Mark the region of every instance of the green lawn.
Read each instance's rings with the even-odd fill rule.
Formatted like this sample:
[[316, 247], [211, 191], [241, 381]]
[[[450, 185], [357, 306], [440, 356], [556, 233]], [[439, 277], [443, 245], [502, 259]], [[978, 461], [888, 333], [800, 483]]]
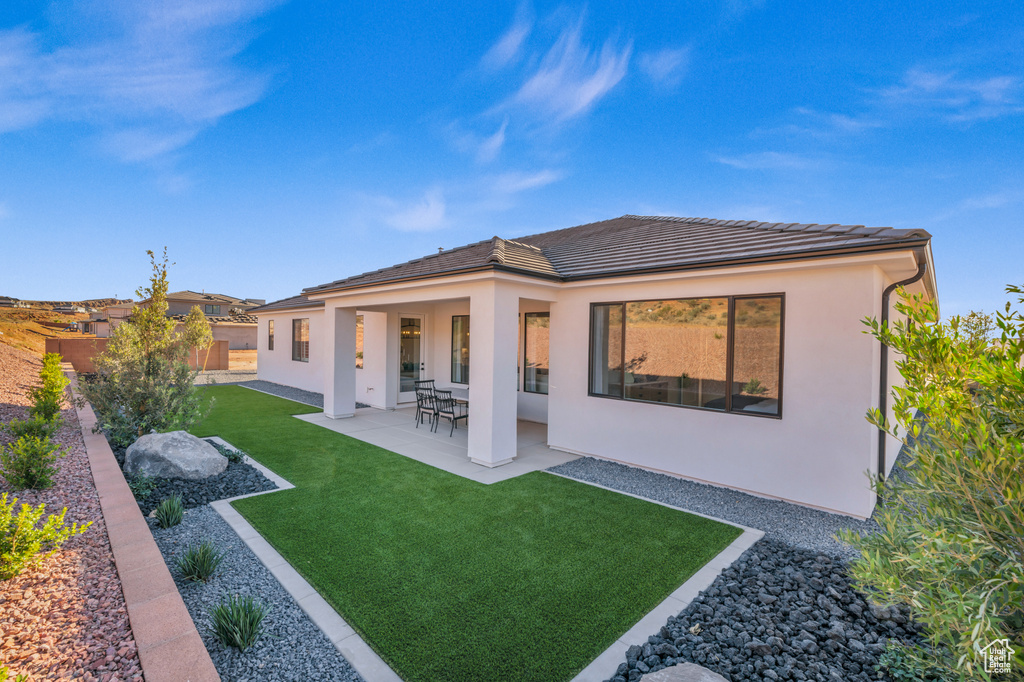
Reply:
[[740, 533], [740, 529], [538, 471], [487, 487], [289, 416], [317, 409], [236, 386], [210, 387], [217, 401], [208, 419], [194, 431], [199, 436], [220, 435], [293, 483], [296, 489], [241, 500], [233, 504], [405, 680], [569, 680]]

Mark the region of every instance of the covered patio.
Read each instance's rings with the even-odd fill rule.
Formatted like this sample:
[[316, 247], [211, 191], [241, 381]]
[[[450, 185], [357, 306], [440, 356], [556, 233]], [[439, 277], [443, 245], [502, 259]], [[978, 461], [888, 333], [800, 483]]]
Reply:
[[578, 456], [547, 447], [547, 424], [517, 420], [515, 454], [513, 461], [500, 467], [494, 468], [472, 462], [469, 455], [469, 432], [472, 428], [472, 420], [467, 429], [464, 423], [449, 437], [449, 427], [443, 420], [436, 433], [431, 432], [430, 425], [426, 420], [417, 428], [415, 421], [415, 407], [404, 407], [391, 411], [372, 408], [357, 408], [353, 417], [345, 419], [331, 419], [323, 413], [296, 415], [296, 418], [380, 447], [459, 476], [485, 484], [494, 483], [575, 460]]

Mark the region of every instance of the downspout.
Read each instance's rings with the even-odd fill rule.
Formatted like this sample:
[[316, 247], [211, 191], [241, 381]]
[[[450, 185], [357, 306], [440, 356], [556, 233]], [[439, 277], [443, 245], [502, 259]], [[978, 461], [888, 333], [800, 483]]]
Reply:
[[[907, 279], [890, 284], [883, 292], [881, 301], [882, 309], [881, 319], [883, 328], [888, 327], [889, 317], [889, 302], [891, 293], [896, 289], [917, 282], [923, 278], [927, 269], [927, 256], [923, 247], [913, 250], [918, 263], [918, 269], [915, 275]], [[881, 341], [879, 388], [879, 409], [883, 419], [887, 419], [888, 379], [888, 353], [889, 347]], [[884, 482], [886, 467], [886, 430], [878, 429], [877, 468], [879, 480]]]

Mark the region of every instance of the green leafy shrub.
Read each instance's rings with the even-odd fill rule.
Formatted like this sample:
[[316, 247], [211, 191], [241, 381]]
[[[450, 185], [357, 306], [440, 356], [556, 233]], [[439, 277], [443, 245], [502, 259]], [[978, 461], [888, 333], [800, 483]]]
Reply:
[[139, 474], [127, 478], [128, 485], [136, 500], [142, 500], [148, 497], [156, 487], [156, 482], [155, 478], [144, 474]]
[[11, 437], [16, 440], [22, 437], [26, 436], [49, 439], [53, 437], [60, 425], [57, 420], [48, 421], [41, 416], [37, 416], [24, 420], [13, 419], [6, 424], [4, 428]]
[[[903, 356], [897, 363], [906, 385], [892, 389], [893, 407], [911, 458], [886, 479], [873, 481], [883, 505], [875, 514], [881, 531], [862, 537], [847, 531], [842, 538], [862, 552], [850, 571], [860, 586], [883, 602], [908, 604], [913, 618], [925, 627], [927, 649], [904, 648], [899, 654], [908, 666], [944, 665], [957, 680], [990, 679], [983, 670], [981, 650], [996, 640], [1009, 639], [1014, 650], [1009, 679], [1024, 679], [1024, 414], [1024, 317], [1009, 304], [997, 317], [998, 338], [989, 338], [989, 326], [982, 315], [940, 322], [935, 304], [902, 293], [896, 308], [902, 319], [887, 327], [868, 319], [871, 334]], [[901, 435], [877, 410], [871, 410], [868, 420], [895, 436]], [[1007, 292], [1021, 294], [1020, 287], [1008, 287]]]
[[269, 607], [248, 596], [244, 597], [236, 595], [229, 596], [211, 611], [212, 630], [215, 636], [224, 647], [233, 646], [242, 651], [253, 645], [259, 636], [263, 620], [269, 611]]
[[184, 511], [182, 501], [180, 494], [175, 493], [171, 496], [161, 501], [155, 509], [155, 517], [162, 528], [169, 528], [179, 524], [182, 520]]
[[84, 532], [92, 523], [91, 521], [81, 526], [74, 524], [70, 527], [64, 526], [65, 507], [60, 513], [48, 516], [40, 527], [39, 522], [45, 511], [45, 505], [41, 504], [34, 508], [27, 504], [22, 504], [20, 512], [16, 514], [14, 510], [18, 500], [12, 497], [8, 503], [8, 493], [3, 493], [0, 497], [0, 580], [5, 580], [15, 577], [28, 566], [43, 560], [58, 550], [66, 540], [73, 536]]
[[53, 353], [44, 354], [43, 365], [40, 374], [42, 385], [31, 389], [29, 394], [34, 403], [30, 410], [30, 414], [49, 422], [57, 419], [64, 404], [65, 393], [69, 382], [61, 367], [61, 355]]
[[[7, 682], [9, 678], [10, 674], [8, 666], [0, 665], [0, 681]], [[28, 676], [24, 674], [18, 674], [13, 678], [13, 682], [28, 682]]]
[[195, 382], [197, 372], [188, 366], [189, 341], [208, 338], [198, 326], [210, 327], [204, 316], [190, 316], [181, 335], [175, 331], [176, 321], [167, 317], [168, 265], [165, 248], [163, 261], [158, 263], [153, 252], [149, 251], [153, 272], [149, 286], [139, 289], [135, 294], [149, 301], [146, 308], [135, 308], [130, 318], [114, 329], [104, 352], [95, 359], [96, 374], [80, 386], [84, 400], [91, 404], [97, 415], [97, 430], [105, 431], [112, 445], [125, 448], [142, 435], [155, 431], [186, 430], [202, 420], [209, 408]]
[[183, 554], [176, 559], [175, 564], [184, 579], [196, 582], [206, 582], [214, 575], [224, 559], [225, 553], [217, 551], [216, 547], [209, 541], [205, 541], [195, 546], [190, 545]]
[[227, 458], [229, 462], [236, 463], [244, 461], [244, 453], [238, 450], [224, 446], [212, 441], [207, 441], [221, 454]]
[[957, 678], [948, 667], [934, 661], [934, 653], [921, 647], [914, 647], [901, 644], [895, 640], [889, 640], [886, 651], [879, 657], [879, 665], [875, 666], [876, 671], [884, 671], [895, 682], [951, 682]]
[[0, 472], [13, 489], [42, 489], [50, 487], [53, 483], [53, 477], [57, 471], [56, 461], [67, 454], [68, 448], [62, 448], [48, 438], [25, 435], [0, 450]]

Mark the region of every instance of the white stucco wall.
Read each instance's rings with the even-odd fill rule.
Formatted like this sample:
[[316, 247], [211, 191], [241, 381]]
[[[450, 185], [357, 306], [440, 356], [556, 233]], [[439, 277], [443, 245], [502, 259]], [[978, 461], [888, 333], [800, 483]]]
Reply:
[[[259, 379], [307, 390], [322, 393], [325, 389], [323, 366], [325, 350], [323, 340], [323, 325], [324, 313], [322, 309], [306, 309], [304, 310], [283, 310], [258, 315], [257, 362], [257, 375]], [[308, 318], [310, 322], [310, 349], [308, 362], [292, 361], [292, 319]], [[273, 351], [268, 350], [268, 324], [270, 320], [275, 320], [275, 347]]]
[[[634, 464], [690, 478], [860, 516], [869, 515], [875, 499], [863, 472], [874, 468], [875, 431], [864, 419], [865, 410], [876, 402], [878, 348], [859, 321], [866, 316], [877, 314], [876, 267], [864, 266], [695, 277], [638, 284], [612, 284], [563, 290], [551, 313], [551, 379], [548, 441], [550, 446]], [[783, 411], [781, 419], [624, 401], [587, 396], [590, 302], [752, 294], [785, 292]]]

